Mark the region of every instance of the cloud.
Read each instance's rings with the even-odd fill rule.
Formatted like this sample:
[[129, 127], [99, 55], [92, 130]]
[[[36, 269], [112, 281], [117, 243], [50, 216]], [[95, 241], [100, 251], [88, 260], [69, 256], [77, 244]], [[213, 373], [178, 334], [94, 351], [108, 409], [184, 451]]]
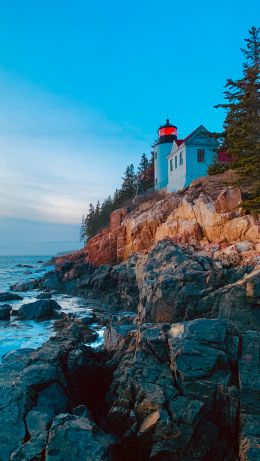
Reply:
[[2, 71], [0, 77], [0, 217], [9, 217], [53, 223], [79, 224], [81, 216], [87, 209], [89, 204], [105, 197], [119, 185], [122, 172], [129, 163], [136, 162], [149, 143], [135, 127], [123, 126], [108, 120], [101, 114], [74, 101], [53, 95], [38, 87], [16, 80]]

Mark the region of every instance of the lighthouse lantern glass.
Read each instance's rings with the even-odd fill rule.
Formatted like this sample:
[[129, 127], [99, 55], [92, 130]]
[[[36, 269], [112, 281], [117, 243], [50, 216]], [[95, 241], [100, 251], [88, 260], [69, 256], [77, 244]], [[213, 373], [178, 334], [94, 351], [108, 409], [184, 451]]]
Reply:
[[159, 135], [161, 136], [165, 136], [176, 135], [177, 133], [176, 127], [170, 126], [166, 126], [168, 127], [163, 127], [159, 129]]

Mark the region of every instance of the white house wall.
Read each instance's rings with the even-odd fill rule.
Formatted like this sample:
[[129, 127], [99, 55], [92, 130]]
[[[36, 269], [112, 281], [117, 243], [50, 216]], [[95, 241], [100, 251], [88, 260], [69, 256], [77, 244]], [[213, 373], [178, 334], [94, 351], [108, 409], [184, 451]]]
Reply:
[[[178, 190], [182, 190], [185, 186], [186, 180], [186, 167], [187, 169], [186, 160], [186, 147], [184, 143], [179, 149], [174, 152], [174, 145], [172, 151], [169, 157], [168, 158], [168, 182], [167, 191], [170, 192], [174, 192]], [[180, 154], [182, 151], [183, 159], [183, 163], [184, 164], [180, 165]], [[170, 160], [174, 161], [173, 162], [173, 171], [170, 171]], [[177, 156], [177, 168], [175, 168], [175, 156]]]

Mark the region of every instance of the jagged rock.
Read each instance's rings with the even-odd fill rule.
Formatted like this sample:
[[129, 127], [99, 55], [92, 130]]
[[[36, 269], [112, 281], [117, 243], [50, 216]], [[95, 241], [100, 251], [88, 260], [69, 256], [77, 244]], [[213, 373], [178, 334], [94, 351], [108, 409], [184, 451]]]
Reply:
[[21, 300], [24, 298], [21, 296], [13, 293], [7, 292], [1, 292], [0, 295], [0, 302], [13, 301], [17, 300]]
[[59, 290], [60, 288], [60, 282], [58, 277], [55, 271], [51, 271], [45, 275], [44, 280], [41, 286], [42, 289], [48, 291], [55, 290]]
[[20, 282], [15, 284], [10, 287], [11, 290], [15, 292], [17, 291], [20, 292], [24, 292], [29, 291], [40, 287], [41, 280], [30, 280], [26, 282]]
[[[76, 265], [88, 264], [98, 266], [106, 264], [113, 265], [126, 260], [135, 253], [145, 253], [151, 249], [155, 243], [167, 239], [179, 244], [188, 243], [192, 245], [201, 245], [211, 251], [211, 257], [215, 251], [210, 247], [211, 243], [227, 246], [241, 242], [249, 242], [253, 251], [260, 242], [260, 224], [258, 216], [245, 215], [240, 207], [241, 201], [241, 190], [237, 187], [226, 187], [223, 182], [216, 185], [216, 179], [208, 177], [193, 183], [186, 191], [168, 194], [156, 203], [148, 201], [130, 213], [125, 209], [116, 210], [111, 214], [109, 226], [90, 239], [84, 249], [80, 252], [60, 258], [55, 258], [54, 262], [58, 267], [67, 262], [73, 262], [75, 268], [71, 272], [70, 277], [76, 276]], [[225, 180], [223, 175], [219, 180]]]
[[46, 449], [46, 461], [76, 461], [110, 461], [110, 449], [113, 444], [115, 444], [115, 439], [110, 435], [106, 434], [98, 428], [92, 420], [85, 416], [80, 416], [68, 414], [61, 414], [55, 418], [50, 429], [48, 443]]
[[136, 267], [138, 284], [140, 293], [140, 303], [138, 309], [140, 320], [146, 322], [174, 322], [202, 317], [211, 318], [230, 318], [241, 331], [251, 328], [260, 329], [260, 311], [256, 307], [259, 301], [258, 292], [260, 268], [255, 270], [252, 266], [234, 267], [205, 256], [199, 255], [188, 247], [174, 245], [171, 241], [165, 241], [160, 243], [146, 256], [141, 257]]
[[2, 304], [4, 305], [0, 305], [0, 321], [5, 320], [3, 321], [10, 320], [11, 310], [12, 312], [12, 307], [8, 304]]
[[191, 460], [198, 461], [208, 459], [216, 461], [236, 461], [235, 447], [237, 432], [238, 400], [237, 376], [235, 370], [239, 352], [239, 336], [231, 322], [223, 320], [213, 320], [200, 319], [192, 321], [175, 324], [142, 325], [136, 331], [127, 334], [125, 340], [118, 343], [113, 360], [116, 371], [107, 397], [110, 409], [107, 418], [106, 427], [122, 437], [122, 442], [133, 449], [137, 461], [145, 459], [186, 461]]
[[52, 294], [50, 293], [39, 293], [41, 294], [37, 295], [37, 299], [50, 299], [52, 298]]
[[131, 325], [122, 325], [112, 326], [106, 329], [104, 335], [104, 342], [106, 350], [110, 351], [114, 351], [122, 347], [120, 343], [125, 341], [125, 338], [126, 334], [130, 332], [130, 331], [135, 332], [136, 328], [136, 326], [129, 324]]
[[[81, 393], [77, 379], [78, 374], [84, 364], [84, 372], [101, 365], [94, 364], [92, 351], [84, 346], [85, 342], [89, 341], [90, 332], [82, 325], [74, 323], [64, 326], [57, 336], [52, 338], [38, 350], [23, 349], [7, 354], [3, 359], [0, 369], [0, 461], [42, 460], [41, 455], [46, 446], [49, 428], [56, 415], [69, 410], [69, 399], [73, 402]], [[78, 385], [74, 391], [74, 383]]]
[[60, 312], [58, 312], [61, 308], [59, 304], [55, 300], [49, 299], [44, 299], [33, 302], [25, 304], [20, 307], [18, 311], [18, 315], [20, 319], [27, 320], [44, 320], [53, 318], [57, 318]]
[[237, 266], [241, 263], [241, 259], [239, 255], [239, 253], [236, 246], [232, 245], [224, 249], [225, 250], [216, 251], [214, 255], [214, 259], [221, 261], [221, 263], [227, 267], [233, 266]]
[[225, 213], [230, 212], [234, 210], [237, 210], [242, 201], [241, 191], [239, 187], [235, 187], [233, 188], [227, 188], [222, 190], [219, 195], [215, 202], [215, 206], [217, 214], [218, 213]]

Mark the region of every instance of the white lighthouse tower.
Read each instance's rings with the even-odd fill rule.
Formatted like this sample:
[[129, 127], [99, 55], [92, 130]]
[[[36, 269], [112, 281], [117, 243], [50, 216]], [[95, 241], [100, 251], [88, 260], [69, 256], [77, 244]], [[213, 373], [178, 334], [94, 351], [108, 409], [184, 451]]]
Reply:
[[167, 187], [168, 179], [168, 161], [167, 156], [170, 154], [173, 142], [173, 141], [177, 139], [177, 127], [170, 123], [169, 119], [167, 119], [165, 124], [160, 126], [158, 130], [159, 138], [155, 145], [154, 150], [154, 184], [155, 190], [159, 190], [163, 189]]

